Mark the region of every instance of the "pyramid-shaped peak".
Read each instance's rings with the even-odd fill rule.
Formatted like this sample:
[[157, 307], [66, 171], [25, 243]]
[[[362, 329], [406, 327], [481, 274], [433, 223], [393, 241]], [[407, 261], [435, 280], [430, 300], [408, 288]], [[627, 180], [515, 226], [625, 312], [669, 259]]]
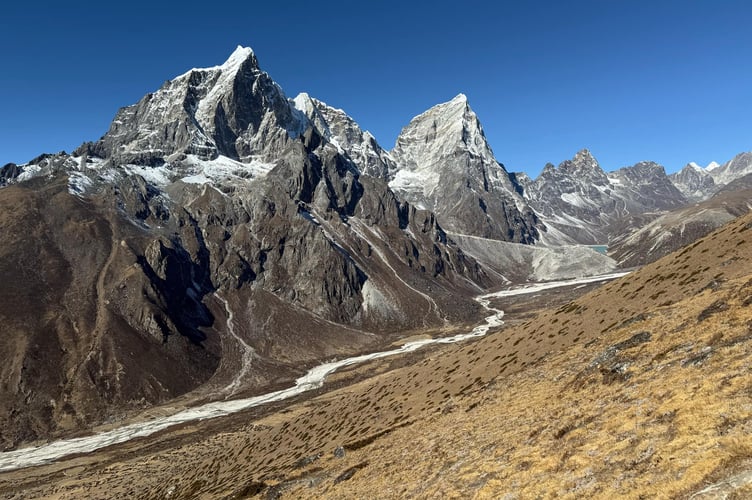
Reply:
[[434, 144], [440, 144], [442, 150], [447, 149], [452, 150], [458, 145], [464, 149], [469, 147], [478, 153], [493, 157], [486, 141], [482, 127], [477, 116], [470, 107], [465, 94], [460, 93], [449, 101], [435, 105], [414, 118], [410, 122], [402, 131], [394, 148], [417, 147], [435, 148]]
[[444, 112], [449, 114], [454, 113], [459, 113], [460, 115], [472, 110], [470, 108], [468, 100], [466, 94], [460, 93], [449, 101], [437, 105], [431, 109], [443, 110]]
[[227, 60], [240, 59], [244, 60], [252, 56], [256, 57], [252, 49], [252, 48], [238, 45]]
[[575, 154], [571, 161], [565, 162], [561, 165], [566, 167], [566, 170], [578, 171], [601, 170], [599, 163], [588, 149], [584, 148]]

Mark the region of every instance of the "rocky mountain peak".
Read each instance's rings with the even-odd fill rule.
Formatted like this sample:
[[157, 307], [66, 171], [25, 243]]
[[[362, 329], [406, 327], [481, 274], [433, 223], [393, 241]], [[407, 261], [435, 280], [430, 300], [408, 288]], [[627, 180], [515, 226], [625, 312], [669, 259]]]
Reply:
[[466, 95], [460, 94], [450, 101], [436, 105], [412, 119], [400, 134], [391, 153], [399, 168], [389, 186], [407, 201], [435, 212], [441, 224], [450, 231], [489, 238], [530, 243], [537, 238], [537, 220], [503, 166], [497, 161], [487, 141], [478, 117], [470, 107]]
[[480, 122], [464, 94], [459, 94], [454, 98], [447, 102], [436, 105], [412, 119], [410, 123], [403, 129], [397, 140], [393, 154], [407, 163], [408, 168], [415, 168], [415, 158], [432, 161], [455, 154], [458, 150], [471, 152], [493, 163], [498, 163], [493, 157], [493, 152], [488, 144]]
[[616, 171], [615, 175], [628, 178], [635, 184], [643, 184], [651, 182], [657, 179], [664, 183], [667, 176], [664, 167], [653, 161], [641, 161], [630, 167], [624, 167]]
[[250, 47], [245, 47], [238, 45], [226, 61], [222, 66], [224, 68], [239, 66], [246, 62], [250, 62], [254, 66], [258, 68], [258, 62], [254, 52]]
[[347, 155], [353, 162], [361, 174], [367, 175], [387, 181], [391, 179], [396, 169], [396, 164], [389, 154], [378, 143], [370, 132], [362, 130], [358, 124], [343, 110], [333, 107], [320, 100], [311, 97], [306, 93], [300, 93], [293, 101], [295, 108], [304, 114], [319, 134], [341, 153]]
[[597, 164], [597, 162], [588, 148], [583, 148], [575, 154], [573, 158], [573, 162], [577, 163], [588, 164]]
[[752, 172], [752, 152], [745, 152], [737, 155], [734, 158], [720, 166], [709, 170], [709, 172], [718, 186], [725, 185]]
[[280, 88], [259, 66], [255, 55], [250, 48], [238, 47], [222, 65], [206, 68], [195, 68], [167, 82], [155, 92], [148, 94], [137, 103], [121, 109], [117, 114], [108, 132], [96, 143], [85, 147], [85, 153], [102, 158], [112, 159], [114, 163], [154, 166], [164, 163], [167, 157], [176, 153], [195, 155], [204, 160], [213, 159], [220, 155], [244, 162], [257, 158], [270, 161], [294, 139], [298, 138], [309, 124], [304, 115], [292, 106]]
[[[539, 188], [547, 184], [566, 185], [578, 185], [584, 182], [590, 185], [594, 185], [605, 186], [609, 185], [609, 180], [604, 170], [600, 166], [598, 162], [588, 149], [582, 149], [576, 153], [574, 157], [570, 160], [565, 160], [556, 168], [549, 162], [544, 168], [536, 181]], [[565, 187], [565, 192], [569, 188]]]
[[588, 149], [582, 149], [576, 153], [572, 160], [564, 161], [559, 167], [562, 171], [575, 175], [585, 174], [589, 177], [593, 177], [601, 181], [607, 181], [605, 174], [598, 162]]

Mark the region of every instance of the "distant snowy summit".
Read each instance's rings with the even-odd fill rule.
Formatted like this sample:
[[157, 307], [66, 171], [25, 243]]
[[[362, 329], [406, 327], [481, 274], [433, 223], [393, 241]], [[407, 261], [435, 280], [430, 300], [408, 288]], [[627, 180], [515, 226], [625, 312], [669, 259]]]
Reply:
[[669, 177], [680, 191], [692, 202], [703, 201], [730, 184], [752, 173], [752, 153], [746, 152], [738, 155], [724, 164], [720, 164], [714, 161], [703, 167], [692, 161], [682, 169]]
[[694, 162], [691, 162], [687, 165], [689, 166], [696, 170], [702, 170], [708, 172], [709, 172], [716, 169], [716, 168], [720, 167], [720, 164], [712, 160], [709, 164], [704, 167], [701, 166]]

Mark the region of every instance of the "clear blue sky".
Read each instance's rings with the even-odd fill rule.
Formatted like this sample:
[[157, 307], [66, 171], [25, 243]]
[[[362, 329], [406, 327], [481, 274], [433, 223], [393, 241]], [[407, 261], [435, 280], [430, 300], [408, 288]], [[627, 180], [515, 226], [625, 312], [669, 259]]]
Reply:
[[479, 116], [495, 154], [508, 169], [537, 175], [546, 162], [558, 163], [587, 146], [607, 171], [643, 160], [655, 160], [672, 172], [692, 160], [704, 165], [713, 159], [722, 163], [742, 151], [752, 150], [752, 34], [752, 2], [715, 0], [651, 1], [634, 0], [504, 1], [361, 2], [343, 1], [228, 2], [217, 0], [209, 2], [44, 2], [9, 2], [0, 12], [0, 164], [27, 161], [41, 152], [70, 151], [86, 140], [96, 140], [104, 133], [118, 108], [133, 103], [171, 78], [191, 68], [221, 64], [238, 45], [253, 47], [261, 65], [292, 98], [301, 90], [349, 113], [389, 150], [401, 128], [416, 114], [463, 91]]

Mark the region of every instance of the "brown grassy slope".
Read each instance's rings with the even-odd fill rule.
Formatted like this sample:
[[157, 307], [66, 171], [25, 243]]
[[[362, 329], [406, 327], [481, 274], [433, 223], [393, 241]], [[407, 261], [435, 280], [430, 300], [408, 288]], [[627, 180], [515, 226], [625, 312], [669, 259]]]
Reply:
[[[497, 497], [504, 493], [585, 496], [633, 495], [643, 492], [674, 495], [694, 488], [747, 458], [749, 441], [744, 437], [749, 413], [747, 364], [748, 304], [752, 299], [749, 265], [752, 258], [752, 217], [746, 216], [684, 249], [564, 306], [549, 310], [524, 324], [506, 329], [478, 341], [436, 351], [432, 358], [288, 408], [282, 412], [250, 422], [243, 416], [183, 428], [188, 437], [151, 440], [152, 450], [139, 443], [53, 466], [0, 475], [0, 491], [8, 495], [74, 498], [87, 495], [189, 498], [244, 498], [256, 492], [332, 497], [474, 496]], [[346, 451], [344, 460], [331, 455], [339, 445]], [[628, 344], [619, 343], [647, 331]]]
[[708, 290], [674, 305], [654, 310], [649, 318], [637, 321], [590, 345], [576, 345], [467, 397], [457, 400], [449, 414], [434, 414], [419, 424], [397, 430], [369, 446], [348, 453], [342, 460], [329, 454], [301, 475], [307, 481], [289, 482], [281, 488], [289, 498], [503, 498], [507, 493], [513, 498], [680, 498], [736, 473], [752, 469], [752, 427], [750, 398], [752, 355], [751, 313], [744, 304], [752, 298], [752, 282], [744, 277], [724, 283], [717, 291]]

